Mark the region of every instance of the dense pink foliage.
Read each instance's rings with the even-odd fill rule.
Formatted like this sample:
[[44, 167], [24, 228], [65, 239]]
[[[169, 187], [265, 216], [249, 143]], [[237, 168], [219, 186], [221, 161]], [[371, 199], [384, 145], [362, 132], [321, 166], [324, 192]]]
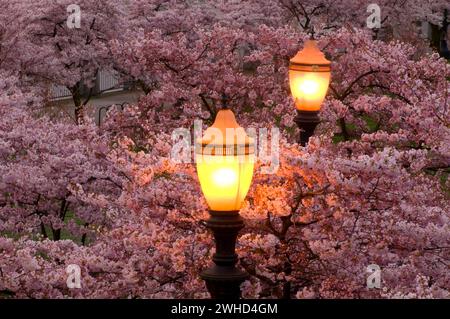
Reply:
[[[450, 153], [450, 67], [437, 53], [425, 54], [415, 43], [405, 43], [418, 35], [412, 30], [404, 42], [375, 40], [372, 31], [364, 29], [366, 1], [331, 1], [321, 8], [322, 1], [198, 1], [131, 1], [128, 7], [116, 1], [83, 1], [79, 4], [89, 23], [94, 16], [98, 28], [85, 24], [81, 30], [68, 30], [58, 24], [69, 2], [38, 1], [29, 8], [26, 1], [11, 1], [0, 6], [0, 126], [0, 297], [61, 298], [67, 297], [102, 298], [204, 298], [208, 296], [198, 272], [209, 264], [214, 244], [205, 226], [207, 207], [201, 193], [193, 164], [176, 164], [170, 158], [174, 128], [191, 128], [195, 119], [202, 119], [205, 126], [212, 121], [225, 92], [241, 126], [256, 128], [279, 127], [282, 134], [280, 144], [280, 166], [277, 174], [264, 174], [258, 162], [250, 191], [241, 213], [246, 219], [246, 225], [237, 245], [241, 265], [252, 277], [242, 285], [244, 298], [437, 298], [450, 296], [450, 184], [449, 179]], [[51, 119], [39, 112], [43, 105], [42, 87], [47, 80], [78, 90], [82, 84], [90, 86], [98, 68], [115, 68], [126, 79], [133, 79], [144, 89], [139, 102], [122, 111], [112, 111], [99, 128], [86, 117], [76, 125], [65, 119]], [[308, 36], [306, 22], [316, 28], [319, 45], [333, 62], [332, 83], [321, 113], [322, 122], [305, 149], [295, 143], [299, 132], [293, 121], [295, 114], [287, 80], [288, 62]], [[409, 6], [397, 7], [386, 2], [381, 8], [415, 21], [424, 15], [438, 24], [444, 2], [411, 1]], [[82, 273], [81, 289], [67, 289], [65, 271], [68, 264], [80, 265]], [[382, 270], [382, 289], [366, 289], [367, 265], [378, 264]], [[63, 32], [52, 37], [41, 35], [54, 29]], [[33, 20], [19, 33], [19, 22]], [[6, 24], [4, 17], [18, 17]]]

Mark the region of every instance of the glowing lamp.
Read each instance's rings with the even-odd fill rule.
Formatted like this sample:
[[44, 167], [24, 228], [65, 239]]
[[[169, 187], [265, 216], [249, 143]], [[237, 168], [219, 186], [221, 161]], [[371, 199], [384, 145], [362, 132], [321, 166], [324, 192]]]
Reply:
[[331, 75], [331, 63], [318, 48], [316, 41], [311, 39], [306, 41], [304, 49], [300, 51], [290, 60], [289, 71], [289, 80], [291, 92], [294, 99], [297, 111], [297, 115], [295, 121], [301, 130], [300, 139], [300, 144], [304, 146], [308, 142], [320, 120], [318, 114], [329, 87]]
[[236, 240], [239, 232], [244, 226], [244, 222], [239, 212], [250, 186], [253, 174], [254, 162], [254, 142], [238, 124], [232, 111], [226, 108], [226, 95], [223, 99], [223, 109], [218, 112], [214, 124], [206, 130], [204, 136], [196, 141], [196, 162], [201, 188], [209, 207], [210, 218], [206, 222], [206, 226], [213, 232], [216, 244], [216, 250], [212, 259], [215, 264], [201, 272], [200, 277], [204, 280], [212, 298], [217, 299], [240, 299], [240, 285], [249, 277], [248, 273], [236, 267], [238, 257], [235, 251]]
[[214, 124], [206, 130], [204, 135], [201, 139], [197, 140], [196, 147], [196, 159], [197, 171], [202, 191], [206, 199], [210, 210], [215, 211], [238, 211], [241, 207], [243, 203], [250, 186], [253, 174], [254, 160], [254, 144], [252, 139], [248, 137], [243, 128], [239, 126], [232, 111], [228, 109], [221, 109], [217, 115]]
[[290, 60], [289, 73], [289, 78], [291, 91], [297, 110], [310, 111], [319, 111], [322, 103], [326, 95], [330, 81], [331, 73], [331, 62], [326, 59], [324, 55], [317, 46], [316, 41], [312, 40], [307, 40], [304, 49], [300, 51]]

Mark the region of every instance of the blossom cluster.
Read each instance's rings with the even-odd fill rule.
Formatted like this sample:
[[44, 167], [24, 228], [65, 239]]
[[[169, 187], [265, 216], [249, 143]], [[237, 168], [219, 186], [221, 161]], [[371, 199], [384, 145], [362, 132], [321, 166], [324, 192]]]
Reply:
[[[210, 125], [219, 109], [224, 95], [242, 127], [281, 128], [280, 163], [277, 174], [266, 174], [261, 163], [256, 163], [252, 185], [241, 212], [247, 223], [237, 242], [240, 266], [252, 276], [241, 286], [244, 298], [449, 298], [450, 186], [450, 68], [448, 62], [432, 51], [410, 26], [410, 21], [424, 19], [439, 24], [446, 1], [412, 1], [404, 8], [383, 0], [381, 7], [388, 17], [384, 25], [401, 30], [387, 42], [364, 27], [365, 15], [354, 17], [365, 1], [181, 1], [175, 0], [79, 2], [83, 14], [80, 29], [65, 29], [66, 6], [71, 2], [42, 0], [32, 3], [18, 0], [0, 4], [0, 257], [0, 298], [208, 298], [208, 293], [198, 274], [209, 264], [215, 248], [204, 221], [208, 216], [193, 164], [176, 164], [170, 159], [173, 129], [191, 127], [197, 118]], [[314, 26], [319, 46], [332, 62], [332, 82], [320, 114], [321, 122], [306, 148], [296, 144], [299, 130], [294, 123], [295, 107], [290, 95], [287, 72], [290, 58], [300, 49]], [[121, 111], [113, 108], [99, 127], [84, 112], [97, 71], [101, 69], [115, 70], [123, 82], [131, 80], [140, 88], [140, 100]], [[48, 83], [66, 86], [71, 92], [75, 107], [75, 120], [66, 114], [48, 117]], [[382, 274], [382, 289], [367, 289], [367, 265], [378, 264]], [[81, 289], [69, 289], [66, 283], [66, 266], [74, 264], [81, 268]], [[394, 18], [399, 15], [409, 17], [401, 23]], [[82, 89], [89, 90], [84, 99]]]

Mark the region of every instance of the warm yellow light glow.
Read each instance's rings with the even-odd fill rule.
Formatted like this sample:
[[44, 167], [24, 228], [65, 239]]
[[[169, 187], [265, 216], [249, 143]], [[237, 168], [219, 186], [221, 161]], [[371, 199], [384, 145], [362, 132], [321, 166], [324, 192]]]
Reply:
[[197, 160], [197, 169], [202, 191], [211, 210], [222, 211], [226, 211], [239, 210], [243, 203], [246, 195], [250, 187], [253, 173], [253, 161], [243, 156], [224, 156], [198, 155]]
[[299, 85], [299, 90], [302, 91], [303, 94], [311, 95], [315, 95], [318, 93], [319, 89], [319, 84], [313, 79], [304, 79]]
[[236, 184], [238, 179], [237, 175], [233, 169], [229, 168], [220, 168], [212, 173], [213, 184], [222, 186], [224, 188], [232, 186]]
[[289, 73], [291, 92], [294, 98], [297, 109], [309, 111], [316, 111], [320, 110], [321, 105], [326, 95], [330, 79], [330, 73], [326, 72], [307, 72], [292, 70]]
[[330, 62], [325, 58], [323, 53], [318, 48], [315, 40], [306, 41], [304, 49], [298, 52], [297, 55], [290, 60], [289, 77], [291, 92], [295, 102], [296, 108], [303, 111], [319, 111], [322, 103], [326, 95], [329, 86], [331, 75]]
[[220, 211], [230, 211], [239, 210], [242, 206], [250, 186], [253, 174], [254, 162], [254, 158], [253, 141], [246, 135], [244, 130], [237, 123], [233, 113], [229, 110], [222, 110], [218, 112], [215, 123], [205, 132], [204, 137], [197, 142], [196, 157], [196, 163], [197, 171], [202, 191], [211, 210]]

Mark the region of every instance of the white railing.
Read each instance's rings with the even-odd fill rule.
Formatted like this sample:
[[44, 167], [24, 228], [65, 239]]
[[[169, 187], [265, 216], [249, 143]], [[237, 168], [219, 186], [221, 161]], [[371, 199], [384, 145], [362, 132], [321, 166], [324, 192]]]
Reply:
[[100, 70], [102, 71], [99, 71], [97, 76], [98, 90], [100, 92], [117, 89], [122, 89], [122, 87], [119, 87], [118, 84], [119, 82], [118, 77], [116, 72], [106, 71]]
[[71, 96], [71, 94], [70, 92], [66, 87], [62, 86], [52, 85], [51, 90], [51, 97], [54, 99], [62, 98]]
[[425, 39], [431, 39], [432, 37], [432, 32], [431, 28], [430, 23], [426, 21], [422, 21], [421, 24], [421, 37]]
[[[93, 93], [98, 94], [102, 93], [106, 91], [116, 91], [123, 90], [124, 86], [119, 84], [119, 78], [117, 72], [100, 70], [97, 75], [95, 87]], [[61, 98], [70, 97], [71, 95], [70, 91], [64, 86], [52, 85], [50, 94], [52, 99], [57, 99]]]

